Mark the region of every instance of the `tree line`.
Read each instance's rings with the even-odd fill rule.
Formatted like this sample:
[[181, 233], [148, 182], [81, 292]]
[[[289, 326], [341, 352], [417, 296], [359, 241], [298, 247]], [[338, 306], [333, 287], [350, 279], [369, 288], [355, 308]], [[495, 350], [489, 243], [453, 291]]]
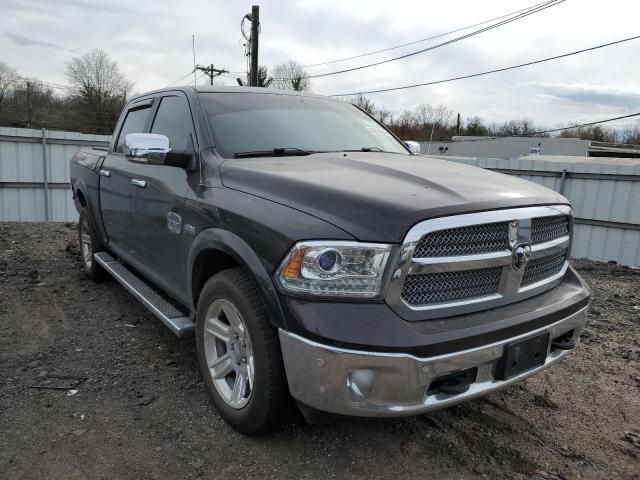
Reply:
[[[413, 110], [406, 109], [396, 115], [384, 107], [378, 107], [368, 98], [362, 95], [358, 95], [347, 100], [373, 116], [401, 138], [405, 140], [428, 141], [449, 141], [455, 135], [500, 137], [517, 136], [550, 137], [549, 133], [537, 133], [550, 129], [542, 125], [537, 125], [531, 119], [510, 120], [500, 123], [487, 123], [477, 116], [468, 117], [464, 120], [444, 105], [433, 106], [425, 103], [418, 104]], [[612, 143], [635, 144], [640, 144], [640, 121], [619, 130], [600, 125], [568, 128], [560, 131], [560, 138], [574, 138]], [[572, 124], [579, 125], [579, 121]]]
[[115, 62], [104, 51], [96, 49], [81, 56], [72, 58], [66, 65], [65, 75], [69, 85], [63, 86], [20, 75], [17, 71], [5, 63], [0, 61], [0, 125], [33, 128], [49, 128], [103, 134], [111, 134], [120, 113], [133, 86], [132, 82], [126, 79]]
[[[65, 73], [68, 85], [63, 86], [20, 75], [16, 70], [0, 60], [0, 125], [33, 128], [48, 128], [111, 135], [121, 111], [132, 91], [134, 84], [123, 75], [116, 61], [112, 60], [104, 50], [96, 49], [67, 61]], [[345, 99], [371, 115], [404, 140], [431, 141], [447, 141], [456, 135], [479, 136], [549, 136], [537, 133], [548, 129], [528, 119], [510, 120], [500, 123], [487, 123], [478, 116], [462, 118], [446, 106], [420, 103], [411, 110], [406, 109], [398, 113], [377, 105], [364, 94]], [[295, 61], [288, 61], [275, 66], [270, 70], [265, 66], [260, 66], [258, 73], [258, 87], [308, 91], [313, 88], [308, 74], [302, 65]], [[615, 143], [640, 144], [640, 122], [619, 130], [600, 125], [564, 129], [559, 135], [565, 138], [576, 138]]]

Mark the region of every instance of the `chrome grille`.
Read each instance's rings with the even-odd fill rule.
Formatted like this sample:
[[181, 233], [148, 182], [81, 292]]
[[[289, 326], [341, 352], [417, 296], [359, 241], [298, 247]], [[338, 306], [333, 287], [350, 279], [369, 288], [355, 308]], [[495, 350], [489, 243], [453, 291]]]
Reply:
[[508, 222], [500, 222], [468, 226], [431, 232], [423, 236], [416, 247], [412, 257], [416, 258], [469, 255], [494, 252], [504, 250], [509, 248]]
[[440, 303], [445, 303], [482, 297], [493, 294], [497, 292], [502, 270], [502, 266], [476, 270], [408, 275], [405, 279], [402, 290], [402, 297], [409, 305], [428, 305]]
[[569, 216], [552, 216], [550, 217], [541, 217], [532, 219], [531, 226], [531, 243], [535, 245], [556, 239], [569, 234]]
[[[567, 260], [570, 256], [571, 209], [567, 204], [497, 210], [436, 218], [416, 224], [406, 235], [384, 301], [406, 320], [426, 320], [470, 313], [516, 302], [548, 290], [559, 283], [568, 266]], [[516, 253], [529, 252], [528, 262], [523, 266], [518, 266]]]
[[566, 260], [566, 249], [561, 251], [561, 252], [546, 256], [537, 258], [529, 261], [525, 268], [524, 274], [521, 281], [521, 286], [527, 286], [555, 275], [561, 271]]

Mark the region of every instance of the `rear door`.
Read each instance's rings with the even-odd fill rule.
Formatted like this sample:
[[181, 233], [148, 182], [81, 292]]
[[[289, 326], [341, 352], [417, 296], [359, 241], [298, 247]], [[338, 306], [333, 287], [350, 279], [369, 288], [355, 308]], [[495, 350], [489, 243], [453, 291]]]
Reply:
[[167, 164], [161, 165], [149, 163], [132, 163], [131, 169], [136, 184], [135, 201], [135, 218], [139, 257], [144, 266], [153, 271], [156, 281], [179, 297], [188, 297], [186, 289], [187, 283], [185, 250], [182, 246], [183, 232], [184, 201], [188, 187], [187, 182], [188, 172], [186, 168], [170, 165], [171, 159], [178, 155], [191, 156], [193, 163], [194, 150], [192, 137], [194, 130], [189, 104], [184, 94], [177, 92], [162, 96], [156, 100], [157, 108], [150, 128], [150, 132], [168, 136], [171, 151], [167, 156]]
[[130, 106], [118, 132], [115, 140], [99, 171], [100, 177], [100, 205], [103, 222], [110, 244], [118, 254], [127, 257], [133, 255], [136, 241], [134, 231], [134, 221], [133, 217], [135, 186], [131, 182], [132, 178], [131, 164], [125, 155], [125, 136], [129, 133], [144, 133], [148, 127], [151, 119], [152, 99], [138, 102]]

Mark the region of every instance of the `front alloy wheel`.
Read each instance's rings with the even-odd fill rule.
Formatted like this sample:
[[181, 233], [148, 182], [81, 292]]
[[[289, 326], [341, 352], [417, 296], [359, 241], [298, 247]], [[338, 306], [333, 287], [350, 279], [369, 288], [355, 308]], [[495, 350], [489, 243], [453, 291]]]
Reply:
[[253, 390], [255, 373], [253, 350], [246, 326], [241, 314], [229, 300], [223, 299], [217, 299], [210, 306], [206, 314], [204, 329], [204, 346], [206, 362], [214, 385], [222, 400], [233, 409], [241, 409], [249, 402]]
[[196, 344], [199, 368], [209, 394], [219, 413], [232, 427], [244, 434], [257, 434], [272, 430], [282, 424], [292, 410], [293, 404], [288, 390], [277, 331], [270, 321], [260, 295], [251, 276], [241, 267], [219, 272], [206, 282], [199, 296], [196, 317]]

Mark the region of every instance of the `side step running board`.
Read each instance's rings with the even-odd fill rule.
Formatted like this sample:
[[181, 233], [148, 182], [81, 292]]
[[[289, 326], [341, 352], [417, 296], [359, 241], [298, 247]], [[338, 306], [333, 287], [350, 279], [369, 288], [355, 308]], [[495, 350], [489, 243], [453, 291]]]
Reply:
[[95, 260], [106, 270], [123, 286], [131, 293], [168, 327], [179, 337], [185, 337], [193, 335], [195, 324], [180, 311], [162, 297], [152, 288], [126, 268], [109, 254], [104, 252], [94, 254]]

